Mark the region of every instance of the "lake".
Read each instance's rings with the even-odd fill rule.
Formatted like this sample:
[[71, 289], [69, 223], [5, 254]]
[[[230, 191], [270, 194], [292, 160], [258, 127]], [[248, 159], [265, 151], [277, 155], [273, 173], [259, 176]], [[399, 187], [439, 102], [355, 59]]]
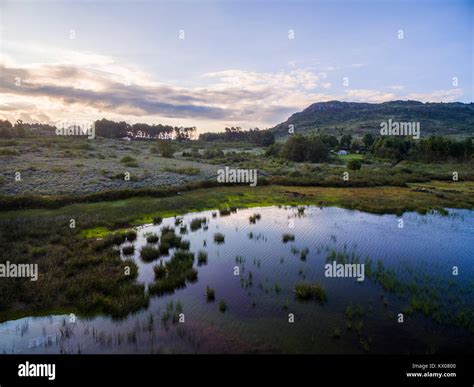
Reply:
[[[175, 218], [167, 218], [159, 225], [147, 225], [137, 228], [137, 239], [132, 243], [136, 250], [131, 256], [138, 265], [138, 281], [150, 286], [155, 280], [154, 266], [169, 261], [174, 252], [150, 263], [143, 262], [139, 250], [147, 244], [146, 237], [152, 232], [161, 237], [162, 226], [176, 228], [176, 234], [190, 242], [189, 250], [196, 254], [201, 250], [207, 252], [207, 263], [198, 265], [196, 258], [197, 279], [172, 293], [152, 296], [147, 309], [117, 321], [104, 315], [91, 318], [66, 315], [22, 318], [0, 324], [0, 351], [4, 353], [389, 353], [474, 353], [474, 211], [449, 209], [447, 214], [432, 213], [428, 214], [406, 213], [401, 217], [393, 215], [376, 215], [342, 208], [308, 206], [304, 207], [269, 207], [238, 210], [222, 217], [217, 210], [183, 215], [181, 224], [187, 228], [181, 231]], [[362, 282], [353, 277], [331, 278], [325, 276], [325, 265], [334, 262], [341, 264], [364, 264], [365, 277]], [[318, 283], [324, 291], [325, 299], [301, 299], [296, 296], [295, 285], [300, 283], [311, 284]], [[192, 232], [189, 225], [194, 218], [207, 218], [206, 224]], [[215, 300], [207, 300], [206, 287], [214, 290]], [[224, 235], [224, 243], [215, 243], [214, 236], [217, 232]], [[253, 222], [248, 219], [258, 213]]]

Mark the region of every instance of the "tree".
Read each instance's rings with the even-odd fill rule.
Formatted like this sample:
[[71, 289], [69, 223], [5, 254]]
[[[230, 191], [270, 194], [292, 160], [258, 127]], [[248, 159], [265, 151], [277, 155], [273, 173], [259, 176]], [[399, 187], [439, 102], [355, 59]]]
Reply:
[[289, 160], [299, 162], [305, 161], [306, 151], [306, 138], [300, 135], [294, 135], [289, 138], [286, 143], [284, 147], [282, 152], [283, 156]]
[[340, 148], [343, 149], [350, 149], [351, 144], [352, 140], [352, 136], [347, 134], [346, 134], [342, 136], [340, 140]]
[[374, 137], [369, 133], [364, 134], [364, 135], [362, 140], [366, 148], [367, 149], [368, 149], [373, 145], [374, 141]]
[[329, 159], [329, 149], [320, 139], [316, 138], [312, 138], [307, 141], [306, 144], [305, 160], [312, 161], [310, 162], [318, 163], [326, 161]]

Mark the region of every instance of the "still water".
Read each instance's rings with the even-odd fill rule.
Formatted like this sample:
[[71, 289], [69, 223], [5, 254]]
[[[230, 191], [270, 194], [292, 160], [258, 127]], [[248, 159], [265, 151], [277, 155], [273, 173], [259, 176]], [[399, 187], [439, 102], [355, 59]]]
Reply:
[[[152, 297], [148, 308], [119, 321], [103, 316], [88, 318], [68, 315], [24, 318], [0, 324], [0, 352], [7, 353], [359, 353], [425, 353], [474, 352], [473, 312], [474, 308], [474, 211], [450, 209], [448, 215], [404, 213], [402, 229], [396, 215], [376, 215], [352, 210], [308, 206], [303, 208], [285, 207], [270, 207], [239, 210], [226, 217], [212, 211], [182, 215], [182, 224], [188, 226], [182, 237], [190, 242], [190, 252], [207, 251], [207, 264], [197, 265], [198, 279], [169, 295]], [[140, 248], [146, 245], [147, 233], [160, 233], [161, 227], [168, 225], [181, 232], [175, 225], [176, 218], [167, 218], [159, 225], [147, 225], [139, 228], [133, 257], [139, 268], [138, 281], [148, 285], [156, 279], [153, 268], [160, 260], [145, 264], [140, 257]], [[329, 278], [325, 276], [325, 265], [338, 257], [352, 262], [365, 263], [365, 281], [358, 282], [355, 278]], [[325, 303], [297, 300], [293, 287], [300, 282], [310, 283], [319, 282], [328, 297]], [[190, 231], [189, 222], [198, 217], [207, 217], [207, 225], [196, 231]], [[215, 290], [215, 302], [206, 300], [206, 286]], [[212, 237], [218, 232], [225, 235], [225, 243], [217, 244]], [[283, 234], [294, 234], [294, 241], [282, 242]], [[254, 224], [248, 220], [253, 214], [261, 214]], [[222, 299], [228, 308], [223, 312], [218, 308]], [[376, 267], [384, 267], [377, 276], [373, 274]]]

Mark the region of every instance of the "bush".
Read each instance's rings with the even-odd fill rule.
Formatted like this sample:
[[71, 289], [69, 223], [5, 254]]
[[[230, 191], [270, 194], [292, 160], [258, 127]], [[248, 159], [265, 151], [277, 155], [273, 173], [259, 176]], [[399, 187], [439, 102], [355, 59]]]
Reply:
[[159, 142], [158, 147], [160, 153], [162, 157], [167, 158], [173, 158], [174, 156], [174, 148], [171, 142], [163, 140]]
[[130, 156], [126, 156], [124, 157], [119, 161], [122, 163], [130, 163], [138, 161], [134, 158]]
[[290, 241], [294, 241], [295, 239], [295, 238], [294, 234], [290, 234], [286, 233], [284, 235], [283, 233], [282, 239], [283, 243], [286, 243]]
[[347, 165], [348, 169], [353, 170], [360, 170], [362, 165], [361, 161], [356, 159], [352, 159], [348, 161]]
[[153, 220], [153, 224], [158, 225], [162, 223], [162, 218], [158, 216], [156, 217], [154, 217]]

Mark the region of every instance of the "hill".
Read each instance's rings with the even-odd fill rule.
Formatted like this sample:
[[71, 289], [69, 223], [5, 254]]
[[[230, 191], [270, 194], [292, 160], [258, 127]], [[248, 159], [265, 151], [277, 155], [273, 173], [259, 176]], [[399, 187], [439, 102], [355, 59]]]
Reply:
[[421, 136], [427, 136], [434, 134], [441, 135], [472, 136], [474, 132], [474, 103], [424, 103], [417, 101], [393, 101], [381, 103], [364, 103], [333, 101], [315, 103], [303, 110], [290, 116], [288, 120], [271, 128], [277, 137], [284, 137], [288, 135], [289, 125], [294, 125], [295, 133], [307, 134], [311, 132], [323, 131], [333, 135], [348, 134], [361, 135], [367, 132], [375, 134], [379, 133], [381, 122], [389, 120], [401, 122], [420, 122]]

